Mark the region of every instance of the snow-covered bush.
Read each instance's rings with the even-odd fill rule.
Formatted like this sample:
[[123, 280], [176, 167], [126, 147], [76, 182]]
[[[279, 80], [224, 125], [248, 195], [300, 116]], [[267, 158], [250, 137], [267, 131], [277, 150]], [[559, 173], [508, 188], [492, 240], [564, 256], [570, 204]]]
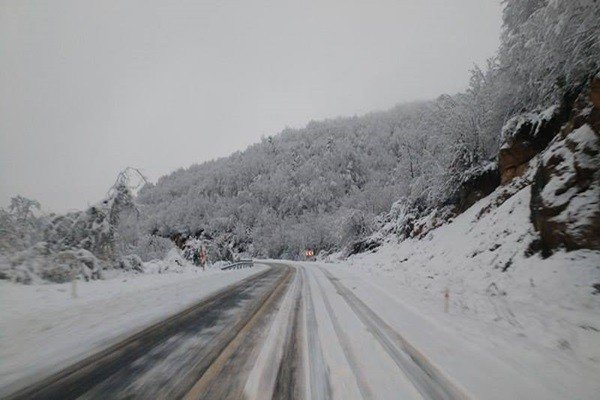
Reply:
[[133, 271], [144, 272], [142, 259], [136, 254], [131, 255], [125, 256], [120, 259], [118, 263], [118, 268], [127, 271]]
[[155, 259], [164, 259], [170, 251], [175, 248], [174, 243], [169, 239], [153, 235], [145, 234], [139, 240], [136, 245], [131, 249], [131, 253], [139, 255], [142, 261], [149, 261]]
[[0, 252], [7, 253], [11, 253], [22, 250], [42, 239], [40, 233], [43, 229], [45, 222], [44, 218], [37, 215], [41, 207], [39, 202], [17, 195], [11, 199], [8, 210], [0, 209]]
[[105, 265], [89, 251], [83, 249], [65, 250], [55, 253], [50, 250], [47, 243], [39, 241], [36, 245], [15, 253], [11, 256], [0, 260], [0, 278], [26, 284], [34, 283], [42, 280], [59, 283], [70, 281], [80, 277], [87, 280], [100, 278]]
[[112, 189], [107, 198], [83, 211], [75, 212], [51, 217], [44, 232], [44, 239], [53, 252], [74, 249], [86, 249], [97, 257], [108, 262], [116, 258], [116, 231], [122, 212], [134, 208], [132, 196], [127, 186], [122, 183], [118, 183]]
[[363, 238], [369, 235], [373, 229], [373, 217], [365, 214], [364, 212], [357, 210], [350, 210], [343, 221], [340, 232], [341, 242], [343, 244], [347, 244], [360, 238]]
[[[8, 211], [0, 209], [0, 250], [2, 254], [0, 265], [0, 278], [23, 283], [31, 283], [41, 280], [55, 282], [64, 282], [79, 278], [87, 280], [101, 278], [103, 269], [112, 268], [139, 271], [143, 270], [141, 258], [130, 251], [135, 244], [139, 247], [133, 249], [149, 257], [162, 258], [172, 246], [167, 239], [149, 237], [143, 234], [138, 243], [131, 243], [132, 238], [137, 239], [141, 228], [137, 220], [131, 215], [137, 215], [138, 211], [134, 203], [128, 176], [124, 171], [119, 177], [105, 199], [83, 211], [72, 212], [62, 215], [55, 214], [36, 216], [34, 211], [40, 209], [39, 203], [19, 196], [13, 198]], [[125, 230], [124, 225], [136, 234], [129, 236], [122, 234]], [[129, 224], [122, 223], [125, 219]]]

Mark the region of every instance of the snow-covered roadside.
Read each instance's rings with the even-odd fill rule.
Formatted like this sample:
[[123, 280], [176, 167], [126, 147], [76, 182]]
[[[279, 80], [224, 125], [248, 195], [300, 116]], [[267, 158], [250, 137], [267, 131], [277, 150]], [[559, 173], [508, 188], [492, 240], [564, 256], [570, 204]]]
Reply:
[[[422, 240], [407, 240], [399, 244], [392, 238], [375, 252], [355, 256], [346, 261], [324, 265], [381, 315], [387, 315], [399, 332], [453, 376], [459, 377], [466, 388], [480, 395], [495, 387], [497, 398], [513, 393], [527, 393], [530, 398], [549, 398], [541, 392], [548, 390], [557, 398], [594, 398], [600, 390], [600, 297], [591, 286], [600, 282], [600, 253], [591, 251], [559, 252], [544, 260], [537, 255], [527, 257], [523, 254], [535, 236], [529, 220], [529, 187], [525, 187], [498, 207], [494, 205], [499, 193], [482, 200], [450, 223], [432, 231]], [[503, 388], [514, 388], [516, 382], [509, 377], [523, 377], [517, 392], [502, 392]], [[444, 296], [447, 288], [449, 295], [449, 313], [444, 312]], [[490, 373], [488, 389], [480, 377]], [[445, 337], [457, 346], [450, 348], [444, 346]], [[477, 359], [468, 360], [469, 354], [483, 356], [479, 364]]]
[[0, 317], [0, 394], [23, 384], [32, 379], [38, 379], [111, 344], [146, 326], [163, 319], [187, 307], [205, 297], [237, 281], [262, 271], [268, 267], [257, 264], [254, 268], [231, 271], [210, 270], [205, 272], [190, 268], [180, 268], [178, 273], [147, 274], [115, 276], [111, 279], [77, 283], [77, 298], [71, 298], [71, 283], [60, 284], [23, 285], [0, 281], [0, 302], [2, 311]]

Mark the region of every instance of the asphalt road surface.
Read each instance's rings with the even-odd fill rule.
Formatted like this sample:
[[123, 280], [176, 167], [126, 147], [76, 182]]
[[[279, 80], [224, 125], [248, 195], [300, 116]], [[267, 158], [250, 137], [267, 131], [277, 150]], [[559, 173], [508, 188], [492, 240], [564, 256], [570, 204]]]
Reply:
[[319, 267], [289, 263], [269, 263], [269, 269], [235, 284], [223, 290], [188, 309], [9, 397], [15, 399], [333, 399], [462, 399], [467, 397], [450, 382], [416, 349], [353, 293], [352, 288], [344, 285], [326, 270]]

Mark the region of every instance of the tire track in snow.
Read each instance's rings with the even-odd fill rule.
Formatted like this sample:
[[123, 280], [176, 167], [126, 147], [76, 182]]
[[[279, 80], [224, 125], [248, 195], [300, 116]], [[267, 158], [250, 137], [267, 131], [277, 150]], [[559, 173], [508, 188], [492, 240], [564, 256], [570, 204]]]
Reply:
[[233, 338], [204, 372], [183, 398], [187, 400], [212, 399], [225, 399], [244, 398], [243, 390], [249, 371], [243, 367], [251, 359], [259, 334], [267, 320], [271, 319], [273, 309], [283, 297], [293, 275], [293, 267], [285, 267], [285, 273], [268, 297], [263, 301], [258, 309], [250, 315], [244, 326], [238, 331]]
[[318, 327], [316, 319], [313, 301], [309, 286], [307, 273], [305, 267], [300, 267], [304, 282], [303, 289], [304, 309], [305, 313], [308, 362], [308, 393], [307, 398], [313, 400], [326, 400], [331, 399], [331, 386], [329, 380], [329, 370], [325, 362], [318, 333]]
[[324, 302], [326, 310], [329, 316], [338, 339], [347, 361], [355, 377], [359, 390], [364, 400], [375, 398], [360, 367], [357, 359], [351, 348], [351, 342], [350, 340], [342, 328], [340, 323], [334, 312], [329, 300], [325, 295], [325, 291], [321, 283], [315, 275], [312, 276], [316, 282]]
[[301, 292], [303, 284], [303, 279], [299, 273], [299, 287], [294, 299], [293, 309], [290, 315], [288, 332], [282, 357], [281, 357], [278, 371], [273, 399], [287, 399], [292, 400], [301, 398], [299, 379], [299, 373], [302, 366], [301, 361], [301, 345], [302, 341], [301, 334], [301, 330], [297, 328], [301, 326], [300, 311], [302, 304]]
[[[293, 398], [298, 389], [298, 372], [300, 359], [299, 336], [300, 329], [296, 329], [299, 325], [302, 276], [296, 270], [295, 276], [286, 293], [273, 320], [247, 380], [244, 390], [245, 400], [268, 400], [274, 398]], [[285, 386], [289, 390], [283, 390]]]
[[371, 309], [329, 272], [320, 267], [321, 270], [334, 286], [338, 292], [363, 323], [367, 327], [398, 366], [407, 376], [421, 394], [426, 398], [435, 400], [440, 399], [449, 400], [468, 399], [467, 395], [463, 393], [449, 380], [425, 357], [384, 321]]

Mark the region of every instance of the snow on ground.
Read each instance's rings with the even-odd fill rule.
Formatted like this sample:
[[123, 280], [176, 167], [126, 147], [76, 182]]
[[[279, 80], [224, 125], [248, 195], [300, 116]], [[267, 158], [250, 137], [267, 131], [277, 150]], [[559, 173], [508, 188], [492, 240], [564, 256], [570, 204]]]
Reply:
[[[0, 387], [9, 391], [34, 379], [38, 379], [112, 344], [149, 325], [178, 312], [205, 297], [235, 282], [264, 270], [265, 266], [230, 271], [210, 270], [204, 272], [198, 269], [175, 265], [168, 268], [160, 262], [146, 264], [146, 270], [157, 272], [138, 275], [113, 273], [110, 279], [76, 283], [77, 298], [72, 298], [72, 283], [57, 284], [23, 285], [0, 280], [0, 302], [2, 309], [0, 316]], [[157, 273], [166, 270], [172, 273]]]
[[[544, 260], [537, 255], [526, 257], [524, 252], [536, 235], [529, 220], [529, 189], [528, 185], [497, 207], [499, 191], [482, 200], [450, 223], [434, 230], [421, 240], [410, 239], [399, 243], [392, 237], [374, 253], [359, 254], [337, 264], [323, 264], [379, 313], [394, 322], [399, 332], [454, 377], [479, 398], [502, 398], [502, 394], [538, 394], [537, 398], [547, 398], [548, 390], [556, 398], [594, 398], [600, 390], [600, 294], [594, 294], [593, 284], [600, 283], [600, 252], [587, 251], [559, 252]], [[449, 313], [444, 313], [445, 291], [449, 293]]]

